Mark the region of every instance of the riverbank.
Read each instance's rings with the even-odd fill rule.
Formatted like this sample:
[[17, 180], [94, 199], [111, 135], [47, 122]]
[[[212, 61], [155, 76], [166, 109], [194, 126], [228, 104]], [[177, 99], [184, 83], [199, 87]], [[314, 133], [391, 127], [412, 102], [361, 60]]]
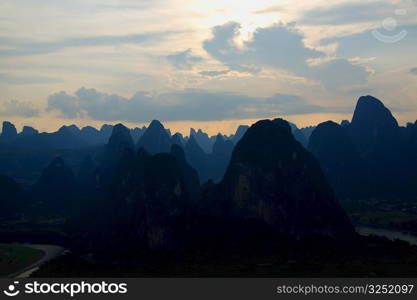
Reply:
[[13, 273], [35, 263], [41, 259], [45, 256], [45, 252], [40, 249], [36, 249], [22, 244], [11, 243], [9, 244], [0, 244], [0, 277], [5, 277], [12, 273]]
[[396, 240], [400, 240], [408, 242], [411, 245], [416, 245], [417, 247], [417, 237], [413, 235], [394, 230], [387, 229], [383, 228], [379, 228], [366, 226], [359, 226], [355, 228], [358, 233], [358, 234], [366, 236], [373, 235], [384, 237], [388, 238], [388, 239], [393, 241]]
[[17, 278], [24, 278], [29, 277], [31, 273], [39, 269], [40, 266], [46, 262], [63, 254], [65, 250], [63, 247], [54, 245], [32, 244], [2, 244], [4, 250], [1, 257], [4, 261], [3, 268], [0, 273], [2, 277]]

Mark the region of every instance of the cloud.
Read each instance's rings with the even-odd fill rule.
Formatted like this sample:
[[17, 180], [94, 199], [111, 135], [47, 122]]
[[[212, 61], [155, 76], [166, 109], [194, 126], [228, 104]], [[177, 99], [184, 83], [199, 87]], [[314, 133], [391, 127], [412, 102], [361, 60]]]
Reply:
[[[292, 74], [320, 81], [326, 87], [337, 89], [345, 85], [349, 85], [365, 83], [369, 74], [365, 67], [361, 65], [352, 63], [348, 60], [343, 58], [327, 58], [325, 53], [321, 51], [307, 47], [303, 41], [304, 37], [302, 33], [294, 27], [294, 24], [275, 24], [269, 27], [257, 29], [250, 40], [244, 42], [240, 48], [234, 41], [239, 34], [240, 25], [237, 23], [228, 23], [223, 25], [214, 27], [212, 31], [212, 38], [203, 42], [203, 48], [214, 58], [218, 60], [231, 69], [240, 72], [245, 72], [256, 73], [265, 68], [272, 68], [280, 70], [285, 70]], [[323, 61], [320, 64], [310, 65], [306, 61], [319, 58]]]
[[79, 103], [79, 98], [74, 96], [70, 96], [63, 91], [52, 95], [48, 97], [48, 102], [47, 111], [51, 111], [56, 110], [60, 111], [64, 117], [71, 119], [81, 117], [81, 109]]
[[59, 51], [67, 48], [80, 47], [114, 46], [126, 44], [140, 44], [163, 38], [173, 33], [165, 31], [166, 32], [157, 32], [140, 34], [122, 35], [111, 35], [95, 36], [72, 38], [57, 41], [47, 42], [28, 42], [19, 40], [7, 39], [2, 39], [11, 49], [6, 49], [0, 50], [0, 56], [22, 56], [40, 54], [45, 54]]
[[410, 71], [412, 74], [417, 75], [417, 67], [413, 67], [415, 68], [411, 68]]
[[31, 117], [36, 117], [40, 114], [37, 108], [33, 106], [33, 104], [29, 102], [20, 101], [16, 100], [10, 100], [2, 103], [0, 110], [0, 116], [5, 116], [9, 117], [10, 116]]
[[236, 23], [228, 23], [223, 25], [217, 26], [212, 29], [212, 38], [203, 42], [203, 48], [214, 58], [220, 61], [231, 69], [241, 72], [247, 72], [256, 73], [265, 67], [272, 67], [286, 69], [290, 70], [295, 73], [303, 72], [308, 68], [306, 60], [310, 58], [318, 58], [323, 56], [323, 53], [306, 47], [303, 42], [303, 35], [292, 25], [276, 24], [270, 27], [263, 28], [259, 28], [255, 31], [251, 40], [244, 42], [243, 47], [238, 47], [235, 40], [239, 34], [240, 24]]
[[341, 25], [359, 23], [381, 20], [388, 16], [390, 16], [397, 7], [390, 3], [379, 1], [374, 2], [354, 3], [344, 3], [331, 7], [325, 6], [327, 7], [316, 8], [306, 11], [298, 23], [312, 25]]
[[191, 54], [192, 50], [191, 48], [187, 49], [187, 50], [166, 56], [166, 58], [176, 69], [183, 70], [190, 70], [192, 69], [194, 64], [203, 61], [203, 58], [198, 56], [194, 56]]
[[198, 73], [203, 76], [214, 77], [226, 74], [230, 72], [230, 70], [223, 70], [219, 71], [202, 71]]
[[[389, 31], [384, 28], [381, 23], [381, 27], [343, 36], [321, 39], [320, 44], [325, 46], [330, 44], [337, 43], [336, 55], [347, 57], [376, 57], [381, 60], [389, 60], [393, 59], [397, 62], [404, 60], [404, 62], [408, 62], [415, 57], [415, 46], [417, 42], [417, 25], [396, 26], [395, 30]], [[382, 41], [377, 39], [373, 34], [374, 29], [382, 35], [386, 35], [389, 39], [401, 34], [401, 32], [406, 32], [407, 34], [404, 38], [395, 43], [385, 43]]]
[[60, 80], [55, 78], [40, 76], [39, 75], [33, 76], [17, 76], [9, 74], [4, 73], [0, 73], [0, 84], [24, 85], [35, 84], [42, 84], [57, 83], [62, 81]]
[[276, 5], [274, 6], [268, 7], [264, 9], [253, 11], [254, 14], [264, 14], [275, 13], [279, 13], [286, 12], [286, 8], [284, 6]]
[[339, 112], [341, 108], [325, 107], [310, 104], [303, 98], [295, 95], [277, 94], [268, 98], [255, 98], [237, 93], [221, 92], [213, 92], [201, 90], [189, 89], [159, 94], [151, 94], [143, 92], [138, 92], [132, 98], [127, 98], [114, 94], [106, 94], [93, 89], [80, 88], [73, 96], [63, 92], [51, 95], [48, 99], [47, 111], [58, 111], [66, 118], [76, 118], [82, 116], [86, 116], [95, 120], [108, 121], [124, 120], [130, 122], [147, 122], [153, 119], [168, 121], [188, 120], [193, 121], [205, 121], [252, 118], [271, 117], [279, 115], [285, 115], [302, 114], [318, 112]]
[[366, 83], [369, 73], [363, 66], [358, 64], [354, 64], [345, 59], [338, 58], [340, 59], [333, 59], [327, 62], [318, 65], [311, 69], [311, 72], [314, 78], [322, 82], [324, 86], [328, 89], [332, 89], [343, 86], [347, 86], [358, 85]]
[[294, 95], [280, 94], [276, 94], [271, 97], [267, 98], [266, 103], [268, 104], [263, 107], [265, 114], [269, 108], [272, 112], [273, 111], [279, 110], [278, 114], [288, 115], [303, 114], [331, 111], [332, 112], [338, 112], [341, 110], [338, 108], [327, 108], [317, 105], [307, 103], [302, 97]]
[[255, 73], [259, 72], [259, 67], [255, 66], [249, 52], [240, 49], [233, 40], [239, 35], [240, 24], [234, 22], [230, 22], [223, 25], [216, 26], [212, 30], [212, 38], [203, 42], [203, 48], [214, 58], [221, 62], [232, 70], [235, 70], [241, 72], [246, 72]]

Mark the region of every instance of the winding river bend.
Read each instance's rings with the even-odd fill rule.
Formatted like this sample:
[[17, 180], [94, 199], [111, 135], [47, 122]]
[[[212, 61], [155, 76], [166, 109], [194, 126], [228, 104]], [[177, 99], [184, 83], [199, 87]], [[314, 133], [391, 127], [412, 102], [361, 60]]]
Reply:
[[[6, 277], [13, 278], [25, 278], [29, 277], [32, 273], [40, 268], [42, 264], [48, 261], [65, 253], [66, 249], [60, 246], [52, 245], [28, 244], [24, 244], [25, 246], [30, 247], [37, 249], [42, 250], [45, 254], [40, 260], [12, 274], [10, 274]], [[385, 237], [391, 240], [401, 240], [417, 246], [417, 236], [415, 236], [398, 231], [391, 230], [385, 229], [360, 226], [361, 227], [356, 227], [356, 231], [361, 235], [366, 236], [371, 235], [375, 235]]]
[[416, 236], [398, 231], [391, 230], [379, 228], [376, 228], [360, 226], [361, 227], [356, 227], [356, 231], [361, 235], [367, 236], [370, 235], [375, 235], [385, 237], [391, 240], [396, 240], [396, 239], [408, 242], [412, 245], [417, 245], [417, 236]]
[[63, 254], [67, 250], [60, 246], [53, 245], [33, 244], [24, 244], [24, 246], [29, 247], [40, 250], [44, 252], [44, 256], [39, 260], [32, 264], [18, 271], [8, 275], [7, 277], [12, 278], [28, 278], [34, 272], [40, 268], [42, 264], [46, 262]]

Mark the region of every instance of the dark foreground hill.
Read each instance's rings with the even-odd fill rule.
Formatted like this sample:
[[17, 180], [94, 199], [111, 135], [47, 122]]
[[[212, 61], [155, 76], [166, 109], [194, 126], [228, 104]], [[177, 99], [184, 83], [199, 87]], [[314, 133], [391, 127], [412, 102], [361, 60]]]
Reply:
[[339, 205], [331, 189], [326, 180], [318, 162], [293, 136], [289, 124], [280, 118], [272, 121], [268, 120], [260, 121], [250, 127], [234, 149], [230, 164], [222, 181], [215, 189], [212, 202], [217, 202], [220, 208], [233, 215], [245, 218], [253, 218], [262, 220], [279, 232], [297, 237], [314, 234], [329, 236], [337, 238], [353, 234], [353, 229], [347, 217]]
[[[143, 149], [133, 150], [129, 142], [116, 165], [110, 169], [102, 168], [98, 177], [102, 179], [95, 198], [96, 207], [89, 206], [90, 211], [83, 214], [86, 220], [76, 220], [71, 232], [74, 244], [82, 251], [98, 253], [106, 249], [113, 249], [118, 244], [127, 244], [142, 251], [225, 251], [238, 245], [255, 245], [264, 249], [284, 239], [302, 239], [316, 237], [344, 240], [354, 238], [355, 234], [349, 220], [339, 205], [316, 160], [292, 135], [290, 127], [285, 120], [261, 120], [249, 128], [234, 149], [229, 166], [223, 179], [219, 184], [208, 184], [200, 189], [197, 173], [188, 163], [180, 146], [174, 145], [171, 152], [152, 155]], [[98, 208], [101, 213], [93, 221], [89, 218]], [[115, 128], [111, 140], [120, 132]]]

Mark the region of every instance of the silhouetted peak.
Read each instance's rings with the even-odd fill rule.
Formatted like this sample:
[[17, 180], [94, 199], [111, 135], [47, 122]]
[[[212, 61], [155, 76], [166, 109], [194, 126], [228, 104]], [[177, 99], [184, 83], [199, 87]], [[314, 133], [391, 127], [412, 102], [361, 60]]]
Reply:
[[315, 129], [311, 135], [309, 148], [314, 147], [313, 151], [317, 147], [322, 147], [323, 143], [328, 146], [324, 148], [330, 148], [330, 146], [335, 147], [341, 146], [341, 139], [348, 139], [345, 129], [340, 125], [332, 121], [325, 121], [327, 122], [320, 123]]
[[381, 101], [371, 96], [359, 97], [351, 123], [348, 128], [352, 139], [361, 154], [367, 154], [371, 155], [375, 151], [379, 152], [383, 150], [387, 155], [398, 150], [394, 149], [395, 147], [399, 146], [399, 127], [397, 122], [391, 113], [389, 109], [387, 109]]
[[184, 149], [186, 156], [187, 160], [193, 168], [194, 168], [198, 171], [201, 178], [205, 179], [206, 174], [207, 170], [207, 155], [197, 141], [195, 136], [190, 136], [190, 137], [185, 144]]
[[248, 125], [239, 125], [236, 131], [236, 134], [240, 132], [246, 132], [249, 127]]
[[376, 107], [384, 108], [385, 107], [383, 103], [378, 99], [370, 95], [365, 95], [367, 96], [363, 96], [359, 97], [357, 104], [358, 105], [372, 105]]
[[60, 127], [58, 131], [58, 133], [67, 134], [69, 133], [73, 135], [78, 135], [80, 131], [80, 129], [75, 125], [71, 125], [67, 126], [65, 125], [61, 127]]
[[116, 134], [120, 132], [127, 132], [130, 130], [127, 127], [120, 123], [119, 123], [113, 126], [113, 134]]
[[183, 143], [184, 139], [181, 133], [175, 133], [172, 137], [171, 139], [172, 143], [172, 144], [176, 144], [180, 146], [183, 146]]
[[234, 144], [229, 140], [225, 140], [224, 136], [223, 135], [219, 133], [216, 137], [215, 144], [214, 142], [212, 154], [215, 154], [219, 152], [223, 153], [223, 154], [231, 152], [233, 150]]
[[333, 192], [328, 184], [316, 159], [294, 139], [288, 122], [281, 119], [272, 120], [261, 120], [250, 127], [235, 148], [228, 168], [219, 186], [220, 190], [214, 197], [221, 197], [225, 195], [226, 199], [231, 199], [230, 208], [233, 214], [247, 218], [257, 218], [267, 223], [281, 233], [299, 237], [304, 235], [317, 234], [335, 237], [354, 234], [354, 230], [347, 217], [335, 199]]
[[[258, 151], [264, 148], [272, 149], [272, 145], [280, 144], [284, 144], [288, 142], [296, 142], [293, 136], [291, 133], [291, 129], [287, 121], [280, 119], [276, 119], [272, 120], [261, 120], [257, 122], [250, 127], [242, 138], [240, 142], [237, 146], [241, 143], [253, 146], [254, 147], [253, 151]], [[257, 157], [256, 153], [253, 153], [254, 159], [260, 159], [262, 155]], [[242, 146], [238, 147], [242, 149]]]
[[57, 133], [64, 134], [72, 134], [72, 132], [69, 128], [68, 126], [64, 125], [65, 126], [61, 126], [58, 130]]
[[348, 127], [350, 124], [351, 123], [347, 120], [342, 120], [340, 125], [343, 127]]
[[290, 122], [288, 122], [289, 125], [291, 129], [291, 131], [295, 139], [305, 147], [307, 147], [308, 141], [307, 143], [307, 139], [302, 131], [294, 124]]
[[333, 121], [329, 120], [330, 121], [326, 121], [319, 124], [316, 128], [317, 131], [317, 129], [326, 128], [340, 128], [341, 125], [338, 124]]
[[110, 148], [122, 150], [127, 148], [128, 149], [134, 149], [134, 145], [132, 137], [131, 137], [129, 129], [122, 124], [118, 124], [113, 127], [112, 133], [108, 142], [108, 145]]
[[352, 126], [361, 125], [367, 125], [376, 126], [380, 125], [391, 126], [399, 126], [396, 120], [393, 116], [389, 109], [385, 107], [383, 103], [378, 99], [369, 95], [359, 98], [355, 109], [351, 124]]
[[243, 136], [246, 132], [248, 130], [249, 126], [245, 125], [239, 125], [232, 139], [232, 141], [236, 144]]
[[190, 130], [190, 138], [192, 135], [195, 139], [195, 140], [199, 145], [206, 153], [210, 153], [211, 151], [212, 146], [212, 142], [210, 138], [207, 133], [204, 132], [200, 129], [199, 128], [197, 132], [194, 129]]
[[161, 123], [157, 120], [153, 120], [138, 141], [138, 147], [142, 147], [151, 154], [166, 153], [170, 151], [171, 143], [171, 139], [167, 132]]
[[202, 129], [198, 129], [196, 136], [199, 137], [204, 137], [209, 138], [208, 134], [203, 131]]
[[152, 121], [149, 126], [147, 130], [154, 130], [156, 129], [161, 130], [165, 130], [164, 126], [162, 124], [159, 120], [152, 120]]
[[28, 126], [24, 126], [22, 130], [21, 135], [27, 136], [34, 135], [35, 135], [39, 133], [38, 130], [37, 130], [32, 127]]
[[88, 133], [86, 132], [91, 133], [95, 133], [100, 132], [97, 129], [91, 126], [86, 126], [82, 128], [81, 131], [81, 132], [85, 133], [83, 132]]
[[272, 121], [275, 125], [276, 125], [285, 130], [289, 133], [293, 132], [292, 131], [290, 124], [285, 120], [281, 118], [277, 118]]
[[198, 148], [202, 150], [198, 143], [197, 142], [195, 137], [194, 136], [190, 136], [186, 143], [186, 146], [196, 148]]
[[73, 134], [78, 135], [80, 132], [80, 130], [76, 125], [72, 124], [73, 125], [69, 125], [68, 128]]
[[308, 148], [320, 162], [323, 169], [326, 174], [329, 181], [332, 185], [338, 195], [342, 198], [354, 197], [360, 193], [367, 184], [365, 165], [354, 146], [346, 128], [332, 121], [328, 121], [322, 123], [317, 126], [311, 135]]
[[224, 141], [224, 136], [220, 133], [219, 132], [216, 136], [215, 144], [217, 142], [224, 142], [225, 140]]
[[15, 127], [11, 122], [5, 121], [4, 120], [2, 130], [2, 134], [1, 136], [5, 138], [12, 138], [17, 136], [17, 131]]
[[107, 132], [111, 132], [113, 127], [113, 125], [105, 124], [103, 124], [100, 129], [100, 132], [104, 133]]

